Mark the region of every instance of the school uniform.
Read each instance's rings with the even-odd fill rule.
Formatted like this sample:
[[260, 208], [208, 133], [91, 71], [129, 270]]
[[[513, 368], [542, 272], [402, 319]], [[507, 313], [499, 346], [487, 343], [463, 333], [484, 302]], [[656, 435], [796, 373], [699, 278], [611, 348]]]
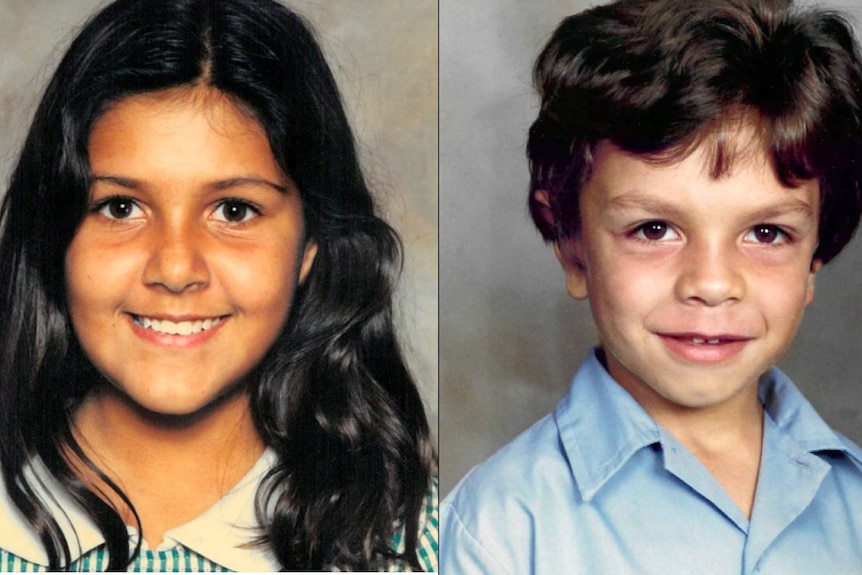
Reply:
[[759, 396], [765, 410], [761, 464], [753, 509], [749, 519], [695, 456], [656, 422], [606, 371], [594, 351], [588, 356], [558, 408], [465, 477], [441, 505], [441, 572], [463, 575], [489, 574], [650, 575], [810, 574], [855, 575], [862, 573], [862, 453], [853, 443], [830, 429], [787, 377], [773, 368], [759, 380]]
[[[129, 571], [230, 571], [263, 572], [277, 571], [280, 567], [268, 546], [252, 546], [246, 545], [261, 534], [255, 516], [255, 495], [262, 477], [276, 462], [276, 454], [268, 449], [242, 480], [218, 502], [201, 515], [187, 523], [166, 532], [162, 543], [155, 549], [150, 549], [144, 540], [141, 553], [129, 567]], [[57, 503], [49, 503], [53, 514], [62, 527], [70, 546], [73, 560], [72, 571], [102, 571], [107, 567], [108, 557], [101, 532], [37, 460], [27, 469], [30, 476], [39, 476]], [[47, 555], [37, 536], [11, 502], [4, 486], [0, 483], [0, 571], [46, 571], [48, 563]], [[425, 570], [437, 570], [437, 486], [435, 480], [429, 490], [420, 519], [419, 556]], [[392, 561], [388, 571], [409, 571], [405, 562]], [[140, 538], [135, 528], [128, 527], [131, 550]], [[403, 551], [403, 533], [397, 533], [392, 548]]]

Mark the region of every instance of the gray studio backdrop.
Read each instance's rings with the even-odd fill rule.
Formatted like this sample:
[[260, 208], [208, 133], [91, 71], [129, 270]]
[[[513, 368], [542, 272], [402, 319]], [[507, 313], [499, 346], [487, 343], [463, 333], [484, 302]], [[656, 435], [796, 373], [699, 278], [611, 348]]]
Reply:
[[[482, 461], [555, 406], [586, 353], [597, 342], [587, 303], [571, 301], [565, 292], [563, 275], [551, 248], [544, 246], [525, 209], [528, 174], [524, 151], [526, 132], [537, 112], [537, 100], [531, 88], [530, 69], [543, 44], [563, 17], [597, 3], [583, 0], [543, 0], [529, 3], [512, 0], [440, 0], [440, 334], [441, 487], [444, 495], [473, 466]], [[818, 275], [816, 298], [791, 349], [781, 364], [828, 422], [857, 443], [862, 442], [862, 246], [858, 237], [841, 256]], [[819, 5], [848, 10], [858, 31], [862, 16], [860, 0], [830, 0]]]
[[[406, 250], [405, 270], [399, 293], [399, 317], [410, 363], [420, 385], [436, 437], [437, 407], [438, 300], [437, 287], [437, 123], [437, 0], [286, 0], [287, 4], [306, 16], [315, 27], [343, 94], [359, 143], [366, 171], [388, 218], [402, 236]], [[10, 171], [42, 89], [78, 26], [106, 0], [0, 0], [0, 180], [5, 191]]]

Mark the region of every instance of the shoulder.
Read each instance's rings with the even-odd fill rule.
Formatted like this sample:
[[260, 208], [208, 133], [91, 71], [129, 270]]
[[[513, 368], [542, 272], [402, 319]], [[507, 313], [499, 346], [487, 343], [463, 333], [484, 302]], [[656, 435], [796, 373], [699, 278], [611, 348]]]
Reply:
[[[438, 568], [439, 532], [438, 506], [439, 500], [438, 478], [432, 476], [420, 510], [418, 525], [419, 527], [416, 551], [419, 563], [426, 572], [436, 572]], [[405, 550], [404, 538], [405, 532], [403, 525], [396, 533], [393, 539], [391, 547], [396, 553], [403, 554]], [[411, 571], [410, 566], [402, 559], [397, 559], [392, 561], [389, 567], [389, 571]]]
[[0, 476], [0, 556], [3, 562], [0, 569], [6, 570], [9, 565], [20, 565], [24, 571], [28, 565], [47, 565], [47, 555], [37, 534], [21, 512], [13, 503], [2, 476]]
[[[842, 458], [847, 465], [840, 466], [852, 470], [852, 474], [862, 473], [862, 449], [852, 441], [831, 427], [820, 415], [787, 375], [777, 368], [772, 368], [761, 379], [759, 393], [767, 414], [774, 424], [802, 450], [828, 458], [831, 466]], [[840, 459], [832, 457], [841, 453]]]
[[438, 568], [439, 536], [439, 489], [437, 477], [433, 477], [425, 497], [423, 508], [420, 515], [420, 531], [417, 543], [417, 552], [420, 562], [427, 572], [436, 572]]
[[862, 481], [862, 448], [847, 437], [836, 431], [835, 434], [843, 446], [843, 451], [846, 458], [851, 464], [850, 468], [854, 471], [859, 481]]
[[[34, 493], [47, 507], [48, 512], [59, 525], [69, 545], [73, 560], [94, 549], [103, 543], [104, 539], [97, 527], [52, 475], [47, 470], [37, 457], [24, 468], [24, 479], [34, 489]], [[14, 504], [4, 481], [0, 476], [0, 554], [3, 562], [0, 566], [0, 570], [6, 570], [7, 566], [20, 563], [23, 570], [45, 569], [48, 564], [47, 553], [36, 531], [21, 512]]]
[[0, 548], [0, 571], [9, 572], [38, 572], [47, 571], [47, 566], [40, 563], [29, 561], [15, 554]]
[[443, 570], [462, 573], [507, 572], [503, 565], [520, 566], [527, 564], [531, 545], [546, 530], [552, 530], [552, 518], [565, 516], [578, 502], [577, 489], [563, 449], [553, 416], [547, 415], [486, 461], [473, 469], [441, 504], [441, 537], [444, 542], [440, 560]]
[[524, 500], [532, 498], [540, 484], [571, 477], [553, 416], [549, 414], [522, 433], [483, 463], [473, 468], [446, 499], [447, 503], [467, 514], [489, 507], [497, 507], [501, 500], [514, 498]]
[[839, 432], [835, 431], [835, 433], [844, 446], [849, 456], [853, 458], [862, 463], [862, 448], [851, 440]]

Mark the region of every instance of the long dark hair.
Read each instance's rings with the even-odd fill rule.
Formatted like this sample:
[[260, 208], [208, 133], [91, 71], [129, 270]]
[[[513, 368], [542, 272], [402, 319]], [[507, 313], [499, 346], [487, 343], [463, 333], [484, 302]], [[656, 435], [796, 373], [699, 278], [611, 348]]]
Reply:
[[[313, 35], [301, 18], [273, 0], [117, 0], [93, 16], [67, 50], [40, 103], [2, 205], [0, 251], [0, 463], [8, 494], [42, 539], [53, 570], [71, 567], [70, 544], [23, 469], [36, 455], [97, 524], [106, 539], [111, 569], [125, 569], [131, 560], [126, 527], [116, 511], [86, 487], [69, 465], [68, 451], [87, 461], [69, 429], [72, 415], [99, 375], [81, 350], [71, 328], [66, 309], [64, 255], [86, 211], [89, 186], [87, 140], [94, 121], [114, 103], [130, 95], [195, 84], [208, 85], [231, 97], [263, 126], [278, 164], [300, 189], [307, 234], [319, 247], [310, 275], [297, 292], [290, 315], [278, 339], [254, 373], [249, 388], [254, 422], [265, 443], [279, 455], [258, 491], [258, 513], [267, 543], [285, 569], [375, 569], [398, 555], [390, 548], [395, 531], [404, 528], [405, 554], [400, 558], [421, 569], [416, 555], [419, 512], [436, 462], [423, 404], [401, 354], [393, 328], [392, 297], [402, 261], [398, 235], [377, 215], [357, 159], [354, 141], [334, 80]], [[120, 490], [99, 474], [128, 503]]]
[[[837, 255], [854, 235], [862, 213], [862, 57], [848, 21], [838, 13], [815, 8], [796, 8], [791, 0], [621, 0], [565, 18], [544, 48], [534, 67], [534, 82], [542, 101], [541, 111], [530, 130], [527, 152], [531, 168], [530, 209], [537, 226], [547, 242], [571, 237], [579, 232], [579, 193], [592, 174], [592, 147], [603, 139], [641, 157], [659, 162], [676, 160], [694, 150], [712, 134], [741, 121], [754, 123], [762, 143], [767, 146], [778, 178], [787, 186], [811, 178], [819, 179], [821, 195], [819, 242], [813, 258], [826, 263]], [[732, 165], [734, 153], [717, 138], [712, 138], [712, 177], [722, 177]], [[547, 191], [551, 208], [547, 210], [534, 196], [537, 190]]]

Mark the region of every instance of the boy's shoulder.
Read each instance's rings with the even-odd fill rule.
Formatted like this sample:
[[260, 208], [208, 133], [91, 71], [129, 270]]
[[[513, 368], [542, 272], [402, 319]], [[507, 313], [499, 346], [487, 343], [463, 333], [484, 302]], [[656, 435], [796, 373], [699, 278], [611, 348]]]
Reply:
[[[858, 473], [862, 479], [862, 448], [851, 440], [831, 427], [820, 415], [814, 407], [786, 374], [777, 368], [771, 368], [761, 379], [759, 386], [759, 397], [767, 415], [767, 421], [778, 428], [783, 436], [790, 440], [793, 449], [824, 457], [832, 453], [846, 463], [849, 471]], [[773, 448], [772, 444], [765, 442], [764, 449]], [[828, 458], [834, 463], [838, 459]], [[787, 445], [787, 441], [779, 445]]]
[[857, 444], [839, 432], [834, 431], [835, 435], [844, 446], [844, 453], [851, 462], [855, 465], [859, 472], [860, 476], [862, 476], [862, 448]]
[[551, 478], [564, 479], [570, 475], [560, 443], [556, 424], [552, 413], [545, 416], [503, 447], [488, 459], [475, 467], [464, 477], [443, 504], [466, 509], [484, 507], [483, 501], [494, 502], [494, 507], [500, 500], [506, 500], [530, 498], [536, 491], [537, 482], [545, 482]]
[[502, 500], [506, 505], [518, 502], [522, 509], [542, 510], [546, 505], [558, 505], [564, 501], [571, 505], [590, 500], [602, 486], [642, 448], [661, 441], [662, 434], [657, 424], [628, 393], [615, 383], [602, 365], [599, 350], [593, 350], [581, 365], [567, 391], [554, 410], [533, 425], [483, 463], [474, 468], [461, 482], [447, 501], [467, 517], [473, 509], [499, 508]]
[[[623, 572], [633, 572], [617, 562], [637, 556], [638, 565], [660, 565], [668, 573], [696, 572], [706, 565], [721, 566], [717, 572], [739, 572], [748, 521], [694, 456], [650, 418], [608, 375], [593, 353], [582, 366], [558, 407], [468, 474], [441, 505], [442, 566], [465, 574], [486, 572], [535, 573], [563, 565], [613, 565]], [[770, 423], [765, 447], [764, 503], [755, 519], [757, 535], [779, 550], [777, 557], [792, 557], [796, 539], [809, 537], [812, 524], [833, 523], [836, 516], [853, 529], [829, 531], [828, 540], [848, 541], [862, 526], [862, 452], [858, 446], [830, 429], [785, 375], [774, 368], [760, 381]], [[666, 556], [689, 553], [706, 539], [716, 543], [709, 553], [674, 570], [665, 569]], [[772, 540], [764, 526], [771, 525], [781, 517], [790, 522], [782, 540]], [[849, 552], [831, 559], [837, 566], [862, 559], [860, 553]], [[772, 501], [769, 494], [777, 492], [795, 494]], [[666, 552], [652, 553], [649, 549], [663, 546]]]
[[[441, 537], [448, 541], [460, 540], [458, 554], [462, 553], [466, 545], [476, 545], [474, 552], [483, 554], [485, 563], [497, 566], [498, 572], [505, 572], [501, 565], [518, 565], [524, 567], [536, 555], [544, 555], [547, 545], [528, 546], [514, 545], [514, 541], [527, 540], [537, 542], [559, 538], [560, 534], [590, 529], [590, 522], [584, 514], [590, 514], [589, 502], [598, 490], [641, 448], [660, 439], [656, 425], [626, 393], [620, 395], [593, 352], [580, 368], [567, 392], [556, 408], [466, 475], [441, 505]], [[442, 565], [448, 553], [454, 561], [455, 544], [445, 543], [441, 552]], [[469, 568], [459, 562], [458, 569], [469, 573]]]
[[546, 504], [551, 503], [559, 509], [566, 499], [574, 498], [574, 483], [561, 446], [553, 414], [548, 414], [467, 474], [441, 504], [440, 513], [441, 546], [440, 551], [440, 565], [443, 570], [464, 573], [517, 573], [531, 553], [526, 543], [516, 545], [514, 541], [531, 538], [529, 525], [555, 517], [566, 520], [566, 513], [557, 513]]

